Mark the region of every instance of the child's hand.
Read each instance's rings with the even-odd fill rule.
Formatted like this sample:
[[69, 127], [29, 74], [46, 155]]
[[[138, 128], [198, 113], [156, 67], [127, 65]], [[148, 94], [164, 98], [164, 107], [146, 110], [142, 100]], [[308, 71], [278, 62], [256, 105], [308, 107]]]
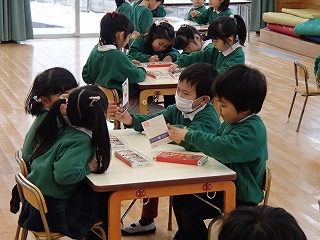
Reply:
[[180, 66], [176, 64], [172, 64], [168, 69], [169, 72], [174, 73], [177, 68], [180, 72], [182, 70]]
[[169, 134], [169, 138], [178, 144], [179, 144], [184, 140], [185, 136], [188, 131], [188, 130], [185, 126], [183, 129], [172, 126], [169, 122], [167, 125]]
[[149, 57], [149, 62], [158, 62], [160, 60], [158, 56], [156, 55], [152, 55], [154, 56]]
[[141, 66], [141, 62], [137, 60], [133, 60], [131, 61], [134, 65], [138, 66]]
[[120, 105], [120, 106], [116, 108], [115, 115], [116, 119], [125, 124], [130, 126], [131, 125], [133, 124], [133, 121], [131, 116], [127, 110], [125, 111], [123, 111], [124, 109], [122, 105]]
[[192, 10], [194, 11], [190, 12], [190, 14], [193, 18], [197, 16], [200, 12], [196, 10]]
[[172, 56], [168, 56], [170, 55], [167, 56], [161, 61], [166, 62], [172, 62]]
[[87, 164], [89, 167], [91, 171], [91, 172], [95, 172], [97, 171], [99, 166], [98, 167], [98, 163], [95, 157], [92, 159], [92, 160], [87, 163]]
[[114, 101], [108, 101], [108, 103], [107, 116], [111, 116], [114, 117], [115, 115], [116, 110], [117, 106]]

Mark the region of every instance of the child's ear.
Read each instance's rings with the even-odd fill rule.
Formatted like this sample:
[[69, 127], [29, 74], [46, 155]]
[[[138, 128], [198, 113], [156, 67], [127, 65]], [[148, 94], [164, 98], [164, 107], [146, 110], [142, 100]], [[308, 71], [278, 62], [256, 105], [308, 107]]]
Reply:
[[203, 97], [201, 103], [201, 105], [203, 105], [209, 102], [210, 101], [210, 97], [206, 95], [204, 96]]
[[124, 31], [120, 31], [122, 32], [117, 32], [116, 34], [116, 38], [120, 39], [124, 39], [125, 35]]
[[49, 109], [51, 106], [51, 102], [49, 98], [44, 96], [41, 96], [41, 102], [46, 109]]
[[194, 35], [196, 41], [200, 41], [201, 39], [201, 37], [197, 34]]
[[234, 44], [234, 40], [235, 40], [233, 36], [231, 36], [227, 38], [227, 42], [229, 46], [230, 44], [230, 46]]

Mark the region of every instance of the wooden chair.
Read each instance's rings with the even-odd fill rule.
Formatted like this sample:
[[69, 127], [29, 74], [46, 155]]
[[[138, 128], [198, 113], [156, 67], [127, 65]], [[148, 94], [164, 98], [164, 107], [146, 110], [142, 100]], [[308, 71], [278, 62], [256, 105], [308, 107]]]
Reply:
[[320, 87], [316, 86], [314, 86], [310, 87], [308, 81], [309, 77], [309, 73], [306, 67], [302, 64], [297, 61], [294, 61], [294, 65], [295, 83], [294, 93], [292, 101], [287, 120], [288, 123], [290, 118], [294, 103], [297, 94], [298, 92], [301, 96], [305, 97], [305, 99], [298, 124], [297, 129], [296, 127], [296, 132], [299, 132], [300, 126], [307, 102], [309, 96], [319, 96], [320, 94]]
[[[108, 99], [108, 100], [113, 101], [118, 105], [120, 102], [120, 98], [116, 89], [111, 89], [103, 87], [98, 85], [99, 88], [104, 92]], [[112, 121], [114, 124], [114, 129], [120, 129], [120, 122], [113, 116], [107, 116], [107, 119]]]
[[[18, 187], [19, 195], [21, 199], [21, 202], [27, 201], [35, 208], [39, 210], [40, 214], [44, 227], [45, 231], [38, 232], [30, 230], [33, 234], [36, 239], [44, 239], [51, 240], [60, 238], [66, 236], [56, 232], [51, 232], [47, 222], [46, 215], [45, 215], [48, 211], [44, 197], [42, 193], [39, 188], [38, 188], [24, 177], [21, 173], [15, 175], [16, 182]], [[100, 226], [102, 223], [102, 221], [98, 220], [91, 229], [94, 233], [98, 235], [102, 240], [106, 240], [106, 234], [104, 230]], [[26, 240], [27, 236], [27, 230], [23, 228], [21, 236], [21, 240]]]

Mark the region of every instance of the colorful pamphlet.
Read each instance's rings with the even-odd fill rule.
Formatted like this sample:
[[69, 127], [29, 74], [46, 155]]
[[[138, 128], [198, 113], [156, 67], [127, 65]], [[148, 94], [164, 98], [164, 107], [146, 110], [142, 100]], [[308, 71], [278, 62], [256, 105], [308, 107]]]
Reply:
[[128, 148], [128, 144], [127, 143], [124, 139], [119, 136], [115, 134], [109, 134], [110, 138], [111, 148], [114, 149]]
[[204, 155], [193, 154], [185, 153], [172, 152], [162, 151], [157, 154], [155, 158], [156, 161], [165, 162], [178, 163], [183, 164], [196, 165], [201, 166], [205, 164], [208, 160], [208, 157]]
[[141, 167], [152, 166], [154, 165], [154, 161], [153, 160], [148, 158], [139, 152], [138, 151], [129, 149], [130, 150], [123, 150], [115, 151], [114, 154], [116, 157], [128, 165], [134, 168], [137, 167]]

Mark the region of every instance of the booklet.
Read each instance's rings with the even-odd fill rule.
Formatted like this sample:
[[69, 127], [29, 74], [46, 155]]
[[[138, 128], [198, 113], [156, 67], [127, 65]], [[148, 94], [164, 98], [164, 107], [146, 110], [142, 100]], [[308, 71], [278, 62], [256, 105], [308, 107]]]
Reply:
[[128, 165], [134, 168], [137, 167], [143, 167], [150, 166], [154, 165], [154, 161], [145, 156], [136, 150], [129, 149], [127, 150], [123, 150], [115, 151], [114, 155], [120, 160], [127, 164]]
[[118, 135], [114, 134], [110, 134], [109, 137], [110, 135], [110, 140], [111, 148], [114, 149], [128, 148], [128, 145], [126, 141]]
[[205, 164], [208, 160], [208, 157], [204, 155], [184, 153], [173, 152], [163, 151], [157, 154], [155, 158], [156, 161], [165, 162], [178, 163], [183, 164], [196, 165], [201, 166]]

